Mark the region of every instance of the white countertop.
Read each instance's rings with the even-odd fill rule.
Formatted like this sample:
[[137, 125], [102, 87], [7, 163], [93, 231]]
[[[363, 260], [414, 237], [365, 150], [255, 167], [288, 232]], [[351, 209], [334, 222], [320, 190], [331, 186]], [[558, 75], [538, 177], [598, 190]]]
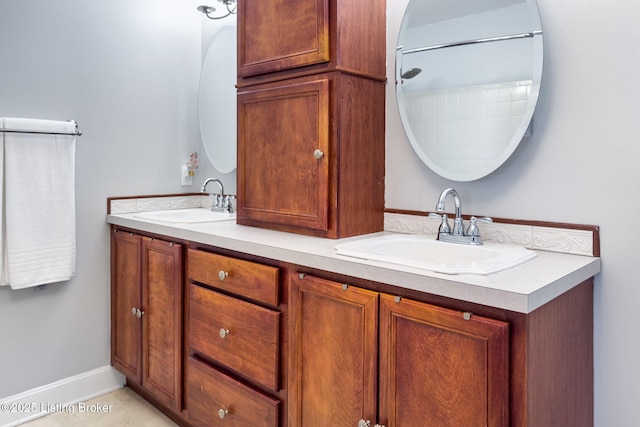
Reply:
[[200, 243], [272, 259], [424, 292], [523, 313], [529, 313], [570, 289], [600, 272], [600, 258], [543, 251], [536, 251], [537, 257], [513, 268], [485, 276], [468, 274], [450, 275], [409, 267], [336, 255], [334, 248], [336, 244], [372, 236], [393, 233], [385, 232], [337, 240], [306, 236], [240, 225], [232, 221], [186, 224], [172, 224], [143, 219], [129, 213], [107, 215], [107, 223], [147, 232]]

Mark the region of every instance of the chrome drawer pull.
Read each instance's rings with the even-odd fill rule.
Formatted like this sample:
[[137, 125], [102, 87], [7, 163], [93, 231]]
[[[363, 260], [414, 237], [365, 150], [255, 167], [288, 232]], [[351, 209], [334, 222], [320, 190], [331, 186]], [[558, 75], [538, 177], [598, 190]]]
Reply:
[[230, 331], [228, 329], [222, 328], [221, 328], [219, 332], [220, 338], [224, 339], [226, 336], [230, 334]]
[[218, 414], [219, 418], [222, 419], [226, 418], [229, 414], [229, 411], [225, 409], [219, 409]]
[[133, 307], [131, 310], [132, 315], [133, 315], [140, 319], [145, 313], [145, 312], [140, 310], [139, 308]]
[[324, 154], [320, 149], [316, 149], [314, 152], [314, 158], [317, 160], [321, 159], [324, 155]]
[[218, 276], [220, 280], [224, 280], [229, 277], [229, 273], [221, 270], [218, 274]]

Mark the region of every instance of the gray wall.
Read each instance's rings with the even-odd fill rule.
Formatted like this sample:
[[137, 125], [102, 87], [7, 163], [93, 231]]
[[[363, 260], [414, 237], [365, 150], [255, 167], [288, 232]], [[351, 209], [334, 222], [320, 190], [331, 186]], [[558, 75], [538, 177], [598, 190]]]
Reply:
[[[469, 183], [455, 183], [439, 177], [422, 165], [405, 138], [393, 98], [394, 86], [391, 81], [387, 88], [386, 207], [433, 211], [439, 192], [452, 185], [461, 193], [463, 212], [498, 217], [593, 224], [600, 225], [603, 268], [595, 287], [595, 414], [597, 426], [634, 426], [640, 419], [640, 370], [638, 363], [640, 359], [639, 321], [636, 308], [640, 300], [640, 271], [637, 264], [640, 214], [640, 145], [636, 142], [639, 134], [640, 64], [637, 41], [632, 35], [640, 18], [640, 4], [627, 0], [612, 3], [574, 0], [538, 0], [544, 33], [545, 51], [541, 96], [534, 120], [534, 134], [501, 169], [484, 179]], [[409, 0], [388, 1], [388, 56], [388, 76], [393, 76], [393, 54], [403, 9]]]
[[0, 116], [77, 120], [84, 134], [78, 138], [76, 159], [77, 223], [77, 274], [71, 281], [50, 285], [42, 291], [0, 289], [0, 399], [109, 364], [109, 236], [105, 218], [107, 196], [181, 192], [192, 187], [180, 187], [180, 167], [200, 145], [197, 117], [197, 88], [201, 58], [201, 15], [195, 11], [198, 1], [170, 0], [0, 0]]
[[[82, 0], [0, 0], [0, 115], [78, 120], [85, 134], [79, 138], [77, 160], [78, 224], [78, 274], [71, 282], [53, 285], [42, 291], [0, 291], [0, 398], [109, 364], [108, 235], [104, 219], [106, 196], [118, 195], [179, 192], [179, 167], [199, 145], [197, 118], [197, 85], [201, 56], [201, 19], [192, 12], [199, 2], [179, 0], [112, 0], [105, 2]], [[393, 100], [394, 84], [388, 84], [386, 207], [431, 210], [441, 190], [453, 184], [463, 196], [463, 212], [502, 217], [595, 224], [601, 227], [603, 270], [596, 280], [595, 335], [596, 426], [633, 426], [640, 417], [640, 368], [640, 345], [636, 307], [640, 298], [640, 274], [635, 263], [640, 203], [637, 196], [640, 185], [640, 145], [634, 141], [640, 132], [638, 117], [640, 60], [633, 32], [640, 17], [640, 4], [627, 0], [612, 4], [574, 0], [538, 0], [545, 34], [545, 67], [540, 105], [535, 118], [534, 136], [497, 172], [477, 182], [457, 184], [438, 177], [421, 164], [405, 138]], [[406, 0], [388, 0], [389, 76], [393, 76], [393, 57], [395, 40]]]

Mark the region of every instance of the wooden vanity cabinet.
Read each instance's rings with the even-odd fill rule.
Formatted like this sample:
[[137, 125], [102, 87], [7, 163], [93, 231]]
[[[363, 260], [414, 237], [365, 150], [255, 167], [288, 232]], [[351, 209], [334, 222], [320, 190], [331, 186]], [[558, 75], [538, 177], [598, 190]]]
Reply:
[[[127, 377], [127, 384], [182, 425], [198, 426], [295, 427], [311, 425], [354, 426], [361, 420], [387, 427], [466, 425], [528, 427], [546, 426], [593, 427], [593, 278], [583, 282], [531, 312], [524, 314], [313, 269], [313, 274], [298, 274], [298, 266], [260, 259], [253, 256], [222, 256], [203, 244], [191, 243], [185, 258], [184, 242], [149, 236], [114, 226], [111, 235], [111, 357], [113, 366]], [[188, 280], [185, 288], [185, 259]]]
[[249, 0], [238, 4], [238, 141], [238, 174], [237, 223], [328, 238], [338, 238], [383, 231], [384, 192], [386, 33], [386, 0], [279, 0], [271, 1]]
[[127, 377], [128, 383], [133, 386], [138, 385], [151, 394], [155, 399], [178, 413], [182, 410], [182, 299], [183, 257], [182, 244], [153, 238], [113, 228], [111, 242], [111, 323], [111, 357], [113, 366]]
[[386, 17], [386, 5], [384, 0], [270, 0], [246, 0], [238, 4], [238, 75], [240, 79], [286, 70], [306, 68], [314, 72], [342, 69], [384, 80], [385, 73]]
[[290, 331], [291, 343], [289, 365], [289, 426], [311, 425], [354, 426], [361, 420], [397, 427], [448, 426], [508, 426], [509, 330], [508, 323], [375, 292], [306, 275], [292, 275], [290, 295]]
[[281, 412], [280, 391], [282, 387], [281, 381], [280, 336], [282, 314], [279, 309], [279, 268], [217, 254], [198, 249], [188, 249], [188, 285], [187, 332], [186, 401], [189, 423], [194, 426], [219, 426], [276, 427], [280, 426]]
[[241, 88], [238, 93], [238, 196], [237, 223], [324, 237], [340, 238], [383, 230], [384, 187], [384, 83], [336, 72]]

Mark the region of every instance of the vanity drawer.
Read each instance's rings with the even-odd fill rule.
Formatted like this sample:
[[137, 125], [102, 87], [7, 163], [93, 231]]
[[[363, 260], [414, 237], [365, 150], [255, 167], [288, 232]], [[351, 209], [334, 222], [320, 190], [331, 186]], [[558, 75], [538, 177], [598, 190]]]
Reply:
[[189, 423], [194, 426], [271, 427], [277, 427], [279, 423], [279, 401], [246, 386], [236, 381], [204, 363], [194, 358], [189, 358], [187, 366], [187, 403]]
[[279, 304], [278, 284], [279, 272], [278, 268], [198, 250], [188, 249], [188, 273], [189, 279], [206, 284], [258, 301], [274, 306]]
[[220, 293], [191, 283], [189, 301], [189, 345], [190, 349], [222, 364], [254, 381], [274, 390], [279, 390], [279, 335], [280, 313]]

